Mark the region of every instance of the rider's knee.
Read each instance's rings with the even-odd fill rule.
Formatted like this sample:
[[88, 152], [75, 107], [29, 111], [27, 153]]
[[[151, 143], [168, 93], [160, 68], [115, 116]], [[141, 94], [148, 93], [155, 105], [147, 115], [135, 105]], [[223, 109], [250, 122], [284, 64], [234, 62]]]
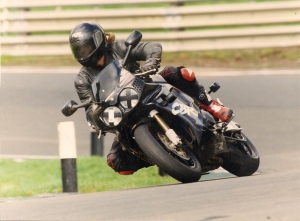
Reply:
[[191, 82], [195, 80], [195, 75], [194, 71], [193, 71], [189, 69], [184, 67], [180, 67], [180, 73], [183, 79], [187, 80], [187, 81]]
[[116, 141], [114, 141], [112, 145], [112, 147], [107, 157], [107, 164], [113, 169], [114, 169], [117, 173], [120, 167], [122, 157], [123, 153], [122, 147], [120, 143]]
[[182, 82], [194, 82], [196, 78], [195, 79], [195, 75], [194, 71], [191, 70], [182, 66], [180, 67], [170, 66], [166, 66], [160, 73], [163, 78], [169, 83], [172, 84], [174, 84]]
[[114, 141], [114, 142], [110, 151], [107, 157], [107, 163], [114, 171], [120, 173], [118, 174], [127, 175], [132, 174], [138, 170], [142, 168], [144, 168], [150, 166], [150, 164], [149, 164], [135, 156], [128, 152], [122, 149], [122, 146], [120, 142]]

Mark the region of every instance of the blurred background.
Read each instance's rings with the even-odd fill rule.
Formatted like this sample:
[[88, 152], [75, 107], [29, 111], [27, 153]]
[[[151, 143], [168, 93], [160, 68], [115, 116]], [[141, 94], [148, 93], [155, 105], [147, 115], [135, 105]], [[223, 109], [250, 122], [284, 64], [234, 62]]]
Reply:
[[100, 24], [106, 32], [115, 32], [117, 39], [125, 39], [132, 30], [137, 29], [143, 32], [143, 41], [157, 41], [161, 43], [164, 51], [163, 64], [177, 63], [184, 60], [186, 65], [208, 67], [243, 68], [262, 68], [286, 66], [299, 67], [299, 59], [300, 1], [252, 0], [130, 0], [125, 1], [119, 0], [55, 0], [49, 1], [27, 0], [2, 0], [1, 5], [1, 45], [2, 65], [33, 65], [78, 66], [71, 56], [68, 41], [69, 32], [77, 24], [85, 20], [91, 20]]
[[[223, 86], [212, 98], [220, 98], [223, 103], [234, 110], [236, 116], [234, 120], [242, 125], [244, 133], [250, 138], [260, 153], [261, 163], [258, 174], [292, 170], [299, 167], [300, 153], [299, 147], [300, 119], [299, 111], [300, 107], [300, 1], [252, 0], [59, 0], [44, 1], [37, 0], [0, 0], [1, 39], [0, 138], [0, 198], [4, 196], [14, 196], [61, 192], [61, 177], [59, 163], [58, 122], [73, 121], [75, 126], [78, 161], [79, 190], [83, 192], [105, 191], [109, 188], [132, 188], [135, 182], [139, 186], [143, 186], [174, 182], [170, 179], [157, 177], [157, 168], [150, 168], [129, 178], [120, 177], [106, 165], [106, 157], [114, 135], [108, 135], [96, 143], [101, 149], [93, 149], [94, 137], [88, 126], [82, 109], [70, 117], [64, 117], [61, 112], [62, 107], [69, 99], [79, 100], [73, 84], [80, 67], [71, 54], [68, 42], [70, 30], [80, 22], [87, 20], [98, 22], [108, 32], [114, 32], [117, 39], [125, 39], [133, 30], [138, 29], [143, 33], [143, 41], [157, 41], [163, 45], [162, 67], [168, 65], [185, 66], [195, 71], [198, 81], [207, 88], [215, 80]], [[213, 172], [201, 180], [231, 176], [222, 170]], [[92, 154], [103, 157], [90, 157]]]
[[[230, 0], [125, 0], [53, 0], [49, 1], [31, 0], [2, 0], [1, 5], [1, 127], [1, 148], [0, 155], [4, 157], [24, 156], [41, 157], [58, 157], [57, 122], [70, 120], [75, 122], [77, 138], [78, 153], [83, 156], [91, 154], [90, 133], [82, 109], [69, 119], [61, 115], [60, 110], [67, 100], [72, 99], [79, 101], [73, 83], [80, 66], [72, 57], [68, 42], [70, 30], [77, 24], [85, 20], [95, 21], [101, 25], [105, 31], [115, 33], [117, 39], [125, 39], [134, 28], [143, 32], [143, 41], [157, 41], [163, 45], [162, 65], [182, 65], [195, 68], [198, 75], [209, 75], [213, 71], [234, 70], [243, 75], [246, 70], [291, 70], [300, 69], [300, 1]], [[241, 84], [239, 94], [245, 87], [241, 83], [246, 83], [245, 78], [227, 82], [224, 77], [225, 85], [221, 98], [225, 99], [225, 103], [238, 111], [244, 104], [238, 96], [236, 101], [231, 99], [235, 96], [234, 91], [229, 93], [233, 85]], [[200, 79], [206, 87], [212, 82], [212, 78]], [[263, 79], [260, 86], [269, 85], [269, 79]], [[249, 79], [250, 84], [256, 85], [254, 79]], [[242, 121], [247, 118], [246, 114], [239, 119]], [[293, 90], [299, 89], [298, 83]], [[283, 82], [279, 79], [272, 82]]]

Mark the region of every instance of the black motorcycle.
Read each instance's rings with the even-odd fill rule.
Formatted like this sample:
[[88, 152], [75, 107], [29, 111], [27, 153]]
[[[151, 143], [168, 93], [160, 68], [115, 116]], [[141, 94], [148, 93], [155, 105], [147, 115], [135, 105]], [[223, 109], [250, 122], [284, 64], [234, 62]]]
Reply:
[[[203, 173], [222, 167], [236, 176], [248, 176], [256, 172], [259, 166], [259, 156], [257, 150], [248, 138], [243, 134], [242, 129], [238, 124], [232, 121], [226, 123], [216, 120], [211, 114], [200, 108], [198, 104], [189, 96], [170, 85], [159, 75], [152, 71], [141, 73], [131, 73], [126, 68], [127, 61], [131, 50], [140, 42], [142, 35], [139, 31], [135, 31], [124, 41], [128, 49], [124, 59], [114, 61], [103, 69], [98, 75], [92, 84], [92, 91], [93, 97], [88, 101], [80, 105], [71, 100], [62, 108], [62, 113], [66, 116], [70, 116], [79, 108], [86, 107], [92, 104], [94, 111], [93, 116], [97, 124], [95, 128], [100, 135], [108, 132], [116, 134], [117, 138], [128, 151], [152, 165], [156, 165], [165, 172], [180, 182], [186, 183], [198, 181]], [[209, 93], [215, 92], [221, 87], [216, 81], [210, 87]]]

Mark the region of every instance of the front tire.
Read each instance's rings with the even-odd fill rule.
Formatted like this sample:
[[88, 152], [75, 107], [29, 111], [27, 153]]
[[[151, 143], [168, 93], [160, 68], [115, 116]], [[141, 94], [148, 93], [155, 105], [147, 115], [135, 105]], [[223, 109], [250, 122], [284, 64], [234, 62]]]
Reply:
[[154, 123], [148, 122], [147, 124], [143, 124], [137, 127], [134, 132], [136, 142], [142, 150], [158, 167], [178, 181], [185, 183], [196, 182], [200, 179], [202, 172], [200, 163], [188, 147], [184, 149], [187, 156], [191, 157], [189, 160], [185, 160], [174, 154], [166, 148], [164, 144], [159, 140], [158, 134], [161, 129], [158, 125]]
[[229, 172], [239, 177], [245, 176], [249, 176], [256, 172], [259, 166], [260, 162], [259, 154], [255, 147], [247, 137], [241, 132], [235, 132], [229, 135], [229, 131], [228, 134], [224, 134], [227, 146], [232, 150], [232, 152], [221, 155], [223, 159], [224, 163], [223, 163], [222, 167]]

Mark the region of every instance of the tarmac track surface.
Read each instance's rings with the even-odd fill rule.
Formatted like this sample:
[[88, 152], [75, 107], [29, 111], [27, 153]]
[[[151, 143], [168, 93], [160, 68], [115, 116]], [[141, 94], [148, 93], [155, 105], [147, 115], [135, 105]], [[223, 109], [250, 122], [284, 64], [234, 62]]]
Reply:
[[[241, 124], [245, 133], [253, 142], [259, 151], [261, 159], [261, 165], [257, 174], [249, 177], [220, 179], [187, 184], [180, 184], [101, 193], [50, 196], [16, 200], [3, 200], [0, 205], [0, 220], [300, 220], [298, 213], [300, 206], [300, 171], [298, 167], [300, 159], [299, 139], [300, 131], [299, 121], [300, 117], [300, 76], [297, 71], [291, 71], [263, 72], [242, 73], [231, 72], [230, 77], [214, 73], [210, 76], [200, 76], [202, 85], [209, 86], [212, 81], [217, 80], [222, 86], [220, 90], [214, 97], [219, 97], [224, 104], [232, 108], [236, 114], [235, 120]], [[1, 96], [2, 117], [1, 122], [1, 133], [2, 139], [0, 157], [15, 155], [57, 157], [57, 135], [56, 126], [58, 122], [67, 120], [60, 115], [60, 109], [66, 100], [73, 99], [78, 100], [73, 88], [73, 75], [65, 74], [34, 74], [2, 73]], [[89, 155], [89, 136], [82, 112], [71, 118], [76, 124], [79, 155]]]
[[1, 205], [1, 214], [2, 220], [195, 220], [199, 221], [218, 220], [241, 220], [245, 221], [262, 220], [269, 220], [284, 221], [299, 220], [300, 180], [299, 181], [300, 170], [283, 173], [275, 173], [239, 178], [233, 178], [185, 184], [179, 184], [146, 188], [100, 193], [72, 195], [8, 202]]

